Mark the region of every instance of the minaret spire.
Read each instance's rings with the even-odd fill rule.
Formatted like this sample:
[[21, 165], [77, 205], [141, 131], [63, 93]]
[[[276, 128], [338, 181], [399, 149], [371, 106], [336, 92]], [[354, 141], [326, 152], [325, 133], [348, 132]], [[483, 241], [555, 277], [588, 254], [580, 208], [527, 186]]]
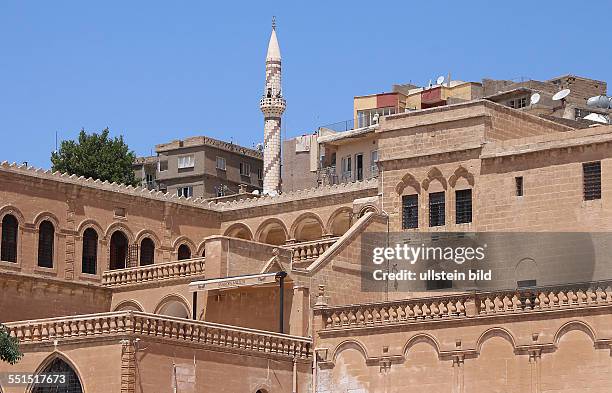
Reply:
[[273, 16], [272, 23], [272, 30], [269, 42], [266, 58], [266, 77], [264, 93], [260, 101], [260, 106], [261, 110], [264, 115], [264, 157], [263, 180], [263, 194], [277, 195], [280, 191], [281, 177], [280, 178], [281, 158], [281, 117], [286, 107], [286, 102], [282, 95], [281, 76], [281, 55], [276, 33], [276, 20]]

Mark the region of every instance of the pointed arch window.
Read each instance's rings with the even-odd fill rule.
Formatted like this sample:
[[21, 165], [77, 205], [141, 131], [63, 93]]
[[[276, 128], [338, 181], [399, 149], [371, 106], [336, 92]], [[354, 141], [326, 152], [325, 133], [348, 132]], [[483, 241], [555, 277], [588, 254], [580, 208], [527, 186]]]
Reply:
[[97, 232], [92, 228], [87, 228], [84, 232], [83, 236], [83, 240], [82, 265], [82, 272], [89, 274], [96, 274], [97, 266], [97, 260], [98, 238]]
[[181, 244], [178, 249], [178, 260], [183, 260], [192, 258], [191, 257], [191, 251], [189, 247], [185, 244]]
[[2, 226], [0, 258], [2, 261], [13, 262], [17, 262], [17, 252], [18, 230], [18, 222], [14, 215], [8, 214], [2, 218]]
[[83, 393], [82, 385], [80, 380], [74, 369], [70, 365], [60, 358], [56, 358], [40, 372], [47, 374], [61, 374], [66, 377], [63, 379], [64, 383], [57, 385], [48, 385], [36, 386], [30, 391], [33, 393]]
[[140, 248], [140, 266], [150, 265], [154, 263], [155, 245], [151, 238], [146, 237], [141, 241]]
[[50, 221], [46, 220], [41, 222], [39, 226], [38, 249], [38, 266], [42, 267], [53, 268], [54, 241], [55, 235], [55, 229], [53, 225]]

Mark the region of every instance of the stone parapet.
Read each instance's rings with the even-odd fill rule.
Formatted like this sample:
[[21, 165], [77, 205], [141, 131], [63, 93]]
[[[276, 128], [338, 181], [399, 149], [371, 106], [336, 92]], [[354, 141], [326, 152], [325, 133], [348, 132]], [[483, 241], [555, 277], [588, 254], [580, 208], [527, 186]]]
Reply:
[[315, 313], [322, 316], [323, 324], [322, 331], [345, 330], [359, 328], [377, 328], [385, 326], [455, 320], [472, 318], [506, 316], [520, 314], [537, 313], [575, 309], [606, 307], [612, 307], [612, 282], [602, 282], [571, 284], [565, 286], [545, 287], [489, 292], [477, 292], [418, 298], [395, 301], [350, 305], [344, 306], [315, 308]]
[[190, 259], [149, 265], [123, 269], [105, 271], [102, 276], [102, 284], [109, 288], [138, 285], [153, 281], [157, 282], [175, 279], [180, 279], [185, 277], [204, 276], [205, 268], [205, 257], [199, 257]]
[[126, 338], [149, 338], [163, 341], [187, 344], [193, 346], [216, 348], [223, 350], [243, 352], [301, 359], [308, 359], [311, 355], [311, 339], [307, 338], [207, 322], [189, 320], [133, 311], [114, 312], [14, 322], [6, 324], [11, 336], [18, 338], [21, 345], [45, 344], [52, 345], [59, 340], [63, 342], [101, 338], [121, 337]]

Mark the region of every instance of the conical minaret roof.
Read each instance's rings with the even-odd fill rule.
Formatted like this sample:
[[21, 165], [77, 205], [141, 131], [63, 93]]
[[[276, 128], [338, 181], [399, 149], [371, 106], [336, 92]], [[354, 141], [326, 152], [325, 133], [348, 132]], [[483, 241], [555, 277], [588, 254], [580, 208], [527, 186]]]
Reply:
[[274, 23], [271, 35], [269, 42], [266, 60], [276, 60], [280, 61], [281, 59], [280, 47], [279, 46]]

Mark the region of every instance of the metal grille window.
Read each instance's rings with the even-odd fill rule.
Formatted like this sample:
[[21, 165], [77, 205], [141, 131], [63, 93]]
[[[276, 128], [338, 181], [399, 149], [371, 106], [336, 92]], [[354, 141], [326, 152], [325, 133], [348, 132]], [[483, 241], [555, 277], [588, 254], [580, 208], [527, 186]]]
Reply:
[[82, 268], [82, 272], [88, 274], [96, 274], [97, 258], [98, 236], [95, 230], [91, 228], [89, 228], [84, 231], [83, 237]]
[[55, 358], [49, 365], [45, 367], [42, 373], [47, 374], [65, 374], [65, 383], [60, 385], [35, 385], [31, 393], [83, 393], [82, 385], [77, 374], [66, 362], [59, 358]]
[[18, 220], [12, 215], [8, 214], [4, 216], [2, 222], [2, 226], [0, 259], [3, 261], [12, 262], [17, 262], [17, 251], [18, 229]]
[[42, 267], [51, 268], [53, 267], [54, 234], [54, 227], [52, 223], [48, 221], [42, 221], [39, 227], [38, 248], [38, 266]]
[[406, 195], [402, 197], [402, 228], [405, 229], [418, 228], [418, 195]]
[[154, 259], [155, 245], [151, 239], [147, 237], [141, 241], [140, 250], [140, 266], [150, 265], [154, 263]]
[[516, 196], [523, 196], [524, 194], [524, 190], [523, 177], [521, 176], [519, 177], [515, 177], [515, 182]]
[[583, 163], [583, 184], [584, 200], [592, 200], [601, 199], [601, 162], [597, 161], [599, 162]]
[[455, 192], [456, 200], [456, 224], [468, 223], [472, 222], [472, 189], [467, 189], [465, 190], [458, 190]]
[[429, 227], [441, 226], [445, 225], [445, 192], [437, 192], [435, 193], [429, 193]]

